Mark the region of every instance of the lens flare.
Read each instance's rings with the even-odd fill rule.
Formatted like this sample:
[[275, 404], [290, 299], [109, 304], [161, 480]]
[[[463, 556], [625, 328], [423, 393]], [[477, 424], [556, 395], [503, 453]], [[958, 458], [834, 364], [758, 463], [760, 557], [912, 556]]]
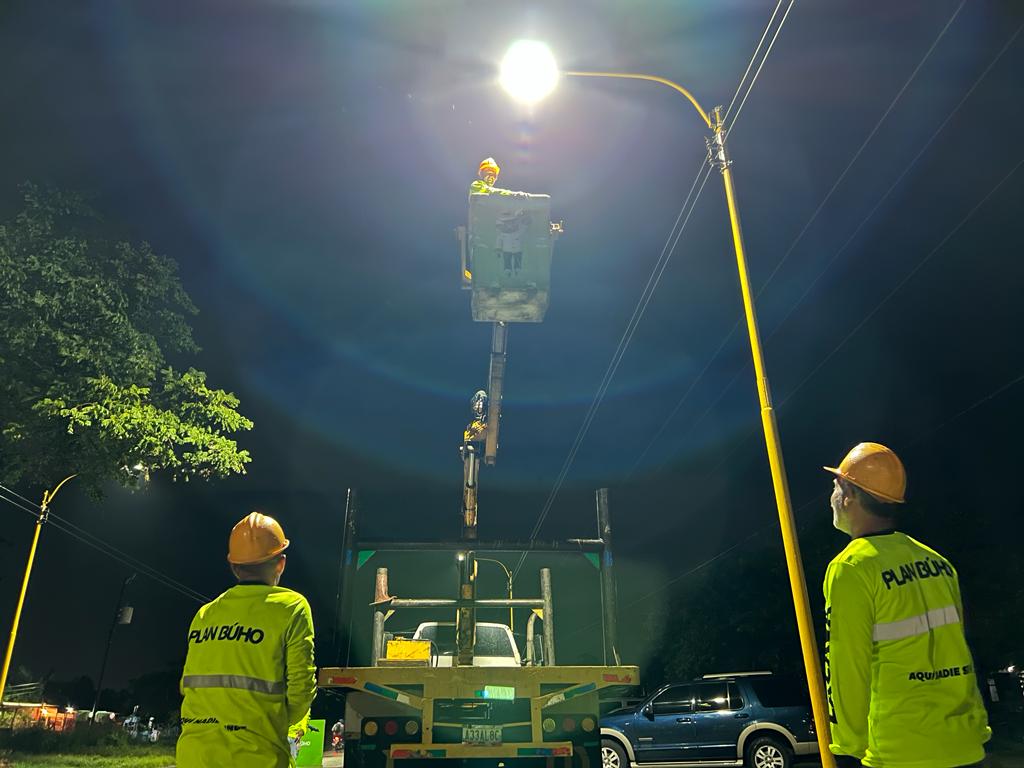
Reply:
[[500, 82], [503, 88], [515, 99], [528, 104], [537, 102], [547, 96], [555, 88], [558, 78], [558, 69], [553, 55], [546, 44], [534, 40], [519, 40], [510, 47], [501, 64]]

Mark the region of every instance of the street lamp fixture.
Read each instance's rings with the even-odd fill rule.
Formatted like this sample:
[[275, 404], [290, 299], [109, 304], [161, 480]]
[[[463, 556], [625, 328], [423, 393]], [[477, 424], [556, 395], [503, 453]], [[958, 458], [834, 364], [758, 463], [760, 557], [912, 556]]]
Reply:
[[[651, 81], [670, 87], [688, 100], [713, 135], [706, 138], [709, 163], [721, 173], [724, 187], [759, 400], [761, 417], [787, 563], [805, 670], [807, 676], [823, 768], [833, 768], [834, 764], [829, 748], [830, 734], [828, 709], [807, 589], [782, 453], [780, 438], [763, 358], [731, 168], [726, 146], [726, 129], [720, 106], [708, 112], [703, 109], [691, 92], [671, 80], [646, 74], [593, 71], [564, 71], [565, 76], [608, 78]], [[536, 41], [519, 41], [510, 48], [502, 65], [501, 82], [507, 91], [517, 99], [535, 101], [552, 92], [558, 76], [553, 57], [547, 47]]]
[[[498, 565], [503, 571], [506, 577], [507, 594], [509, 601], [513, 599], [514, 576], [511, 570], [502, 562], [496, 559], [475, 557], [476, 562], [488, 562]], [[509, 605], [509, 629], [514, 631], [514, 607]]]
[[557, 84], [559, 73], [553, 54], [546, 44], [535, 40], [519, 40], [511, 45], [502, 61], [499, 81], [503, 88], [516, 100], [526, 104], [536, 103], [551, 93]]

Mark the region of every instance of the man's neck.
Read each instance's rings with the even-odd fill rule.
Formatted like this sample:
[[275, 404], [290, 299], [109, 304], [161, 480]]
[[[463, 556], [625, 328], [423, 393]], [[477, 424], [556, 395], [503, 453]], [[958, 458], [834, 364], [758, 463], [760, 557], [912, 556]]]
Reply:
[[851, 528], [850, 535], [852, 539], [879, 534], [892, 532], [894, 528], [893, 520], [889, 518], [883, 518], [870, 514], [866, 514], [858, 519], [851, 520]]

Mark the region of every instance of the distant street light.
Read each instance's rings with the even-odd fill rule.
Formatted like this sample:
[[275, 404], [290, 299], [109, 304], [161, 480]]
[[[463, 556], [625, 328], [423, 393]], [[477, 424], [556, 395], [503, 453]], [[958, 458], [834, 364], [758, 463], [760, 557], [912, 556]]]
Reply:
[[[495, 564], [502, 568], [506, 576], [508, 599], [513, 600], [513, 587], [514, 577], [512, 572], [505, 564], [498, 560], [489, 558], [483, 558], [475, 557], [476, 562], [487, 562]], [[510, 630], [514, 631], [514, 607], [509, 605], [509, 626]]]
[[22, 586], [16, 606], [13, 622], [0, 677], [0, 708], [3, 704], [3, 695], [6, 687], [20, 620], [42, 527], [48, 516], [50, 503], [64, 484], [78, 475], [73, 474], [63, 479], [52, 491], [44, 491], [37, 518], [32, 542], [24, 575]]
[[[824, 768], [833, 768], [834, 762], [829, 748], [830, 736], [828, 709], [806, 584], [781, 448], [781, 444], [767, 379], [747, 265], [729, 158], [726, 149], [726, 130], [719, 106], [709, 114], [703, 109], [690, 91], [665, 78], [634, 73], [567, 71], [563, 75], [652, 81], [668, 86], [685, 97], [696, 110], [713, 135], [706, 139], [709, 162], [722, 174], [760, 405], [762, 424], [776, 500], [805, 667], [815, 720], [816, 732]], [[535, 101], [549, 94], [558, 80], [553, 56], [544, 44], [534, 41], [521, 41], [512, 45], [502, 65], [500, 82], [512, 96], [522, 101]]]

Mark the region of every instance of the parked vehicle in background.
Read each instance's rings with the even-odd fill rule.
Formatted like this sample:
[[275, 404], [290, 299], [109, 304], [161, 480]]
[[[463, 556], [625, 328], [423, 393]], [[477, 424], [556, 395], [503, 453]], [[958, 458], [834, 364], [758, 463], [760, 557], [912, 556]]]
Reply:
[[796, 759], [819, 754], [807, 689], [800, 681], [763, 672], [708, 675], [691, 682], [664, 685], [638, 705], [614, 711], [602, 717], [601, 726], [603, 768], [629, 768], [633, 766], [656, 765], [686, 766], [707, 764], [741, 766], [752, 768], [789, 768]]

